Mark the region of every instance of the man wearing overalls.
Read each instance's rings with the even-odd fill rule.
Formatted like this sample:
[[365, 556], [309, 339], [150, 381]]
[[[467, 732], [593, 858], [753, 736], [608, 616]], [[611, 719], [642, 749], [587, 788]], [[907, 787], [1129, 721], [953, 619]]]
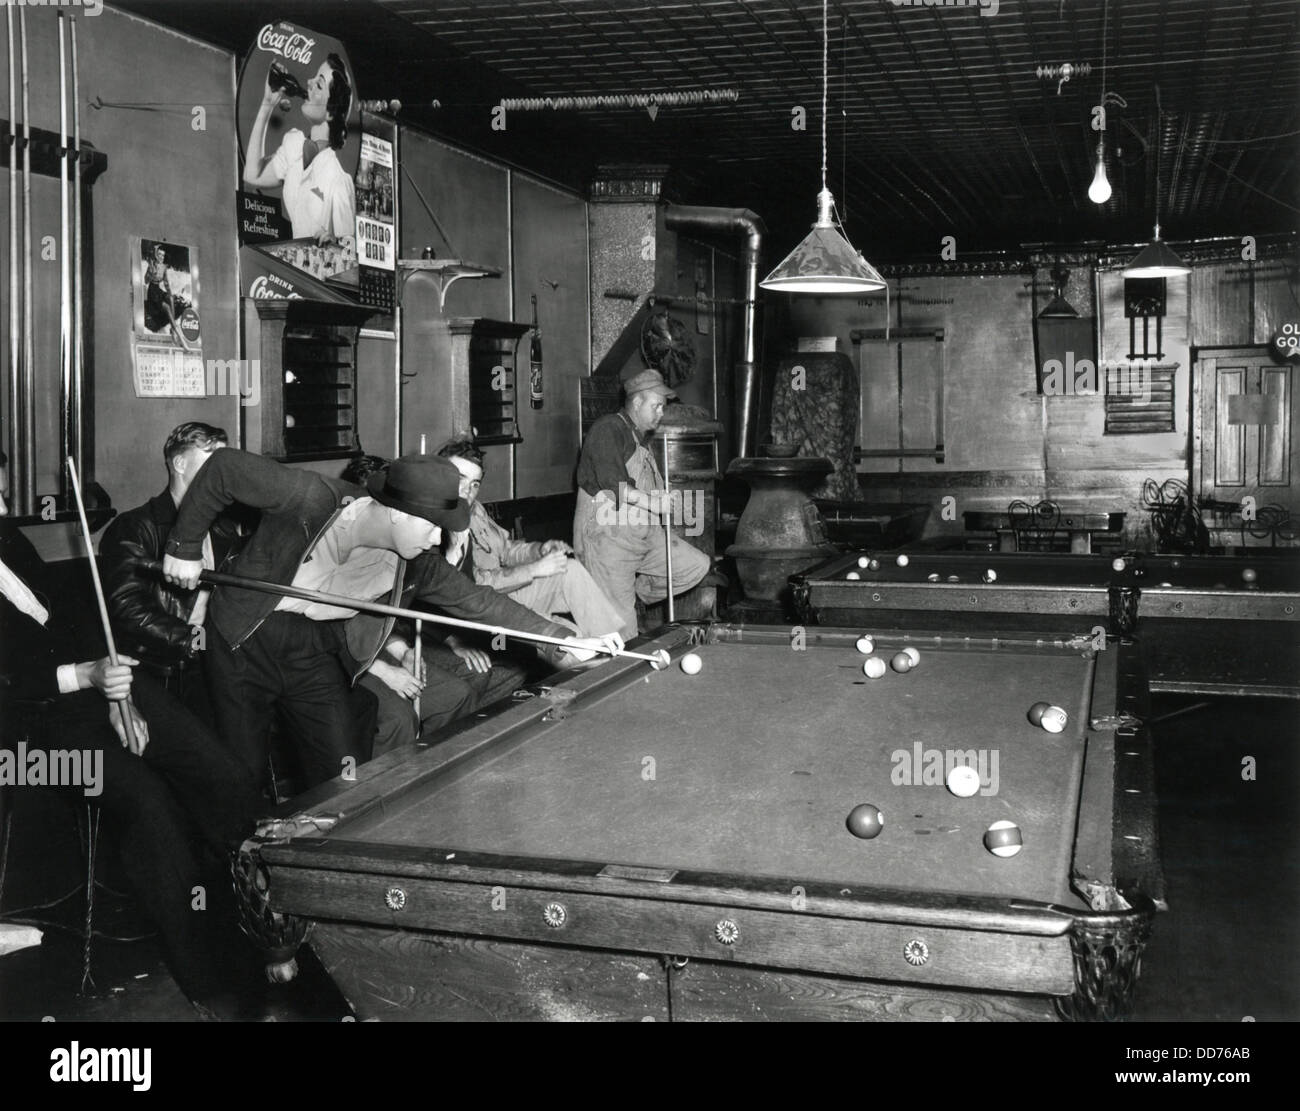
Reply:
[[[585, 439], [577, 471], [577, 502], [574, 524], [574, 546], [578, 557], [615, 606], [623, 623], [619, 633], [627, 640], [637, 634], [635, 599], [648, 605], [665, 599], [668, 590], [667, 559], [663, 522], [672, 515], [671, 497], [646, 441], [660, 423], [666, 399], [676, 398], [657, 371], [649, 368], [625, 382], [626, 401], [619, 412], [598, 418]], [[707, 555], [674, 535], [672, 539], [673, 594], [689, 591], [709, 573], [711, 560]]]

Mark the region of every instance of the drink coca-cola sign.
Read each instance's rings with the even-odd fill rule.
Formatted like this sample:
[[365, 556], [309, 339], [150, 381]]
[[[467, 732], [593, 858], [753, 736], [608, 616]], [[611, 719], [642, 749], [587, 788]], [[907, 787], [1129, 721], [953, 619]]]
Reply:
[[301, 295], [287, 282], [274, 275], [260, 275], [251, 282], [247, 296], [253, 299], [301, 299]]
[[297, 30], [288, 24], [281, 23], [276, 25], [268, 24], [262, 28], [258, 36], [257, 49], [281, 56], [287, 61], [300, 63], [305, 66], [311, 66], [316, 39]]

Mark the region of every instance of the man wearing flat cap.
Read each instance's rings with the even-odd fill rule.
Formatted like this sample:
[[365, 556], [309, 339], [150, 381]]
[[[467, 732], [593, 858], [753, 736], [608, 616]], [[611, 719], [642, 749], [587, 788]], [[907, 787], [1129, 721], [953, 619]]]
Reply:
[[[622, 620], [621, 635], [629, 639], [637, 634], [635, 600], [650, 604], [663, 600], [668, 594], [667, 557], [663, 522], [671, 517], [671, 499], [647, 441], [661, 421], [666, 400], [676, 397], [656, 370], [647, 369], [624, 382], [626, 400], [619, 412], [601, 417], [593, 425], [584, 442], [576, 476], [578, 488], [574, 525], [574, 548], [582, 562], [616, 608]], [[672, 539], [673, 592], [678, 595], [696, 586], [710, 572], [709, 556], [674, 535]]]
[[[436, 551], [443, 529], [464, 530], [470, 515], [458, 494], [459, 473], [449, 461], [434, 456], [408, 455], [394, 461], [386, 473], [371, 474], [364, 489], [239, 450], [216, 452], [191, 484], [167, 543], [163, 570], [166, 580], [193, 589], [202, 568], [202, 537], [223, 509], [238, 503], [261, 511], [260, 523], [230, 569], [235, 575], [409, 609], [419, 601], [461, 619], [565, 639], [569, 648], [553, 658], [561, 667], [591, 658], [602, 641], [573, 638], [569, 631], [454, 571]], [[308, 787], [338, 776], [366, 757], [370, 738], [357, 737], [346, 707], [349, 686], [369, 667], [390, 633], [394, 620], [341, 607], [221, 585], [214, 590], [209, 608], [207, 649], [218, 729], [255, 775], [265, 769], [272, 711], [276, 708], [297, 747]], [[434, 699], [445, 676], [430, 667], [425, 686]], [[617, 637], [605, 639], [606, 646], [623, 647]]]

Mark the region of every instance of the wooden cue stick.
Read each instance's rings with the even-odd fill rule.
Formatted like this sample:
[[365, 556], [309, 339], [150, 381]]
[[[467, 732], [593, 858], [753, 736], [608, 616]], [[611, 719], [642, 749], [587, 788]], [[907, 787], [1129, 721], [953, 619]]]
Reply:
[[[59, 285], [60, 293], [59, 319], [60, 333], [59, 353], [60, 359], [59, 430], [61, 456], [71, 459], [73, 454], [71, 427], [72, 359], [70, 300], [70, 236], [68, 174], [68, 96], [66, 15], [61, 7], [57, 13], [59, 53], [59, 106], [60, 136], [57, 163], [59, 173], [60, 197]], [[70, 470], [61, 474], [61, 492], [66, 500]]]
[[[111, 664], [119, 667], [119, 658], [109, 619], [105, 597], [92, 544], [91, 533], [85, 511], [78, 474], [74, 460], [69, 456], [66, 462], [69, 470], [70, 482], [77, 507], [99, 611]], [[133, 754], [139, 754], [139, 747], [133, 719], [128, 710], [130, 700], [129, 693], [127, 698], [120, 701], [117, 706]]]
[[20, 416], [23, 424], [22, 447], [22, 484], [19, 492], [19, 515], [35, 514], [35, 423], [33, 283], [31, 199], [31, 157], [29, 75], [26, 6], [19, 8], [22, 107], [23, 189], [23, 236], [24, 252], [23, 275], [23, 342], [21, 372], [22, 406]]
[[[422, 620], [415, 620], [415, 636], [413, 666], [413, 673], [418, 683], [421, 679], [422, 669]], [[418, 721], [420, 720], [420, 695], [418, 691], [413, 701], [414, 710]]]
[[73, 238], [74, 250], [72, 262], [73, 303], [72, 307], [74, 336], [72, 370], [73, 440], [72, 454], [77, 464], [79, 474], [84, 467], [84, 345], [83, 232], [81, 144], [79, 96], [79, 73], [76, 17], [69, 15], [73, 139], [71, 153], [73, 160]]
[[[529, 633], [503, 626], [496, 626], [410, 609], [302, 588], [212, 571], [204, 569], [199, 576], [200, 581], [210, 584], [260, 591], [358, 611], [407, 619], [418, 622], [430, 622], [492, 633], [499, 633], [519, 639], [571, 647], [564, 639], [541, 634]], [[602, 645], [583, 649], [615, 656], [621, 656], [662, 664], [662, 657], [625, 650], [615, 651]], [[161, 574], [162, 564], [158, 561], [140, 559], [135, 561], [137, 568]]]
[[14, 10], [12, 5], [6, 4], [9, 124], [8, 198], [9, 303], [8, 367], [8, 430], [10, 487], [20, 502], [21, 498], [14, 478], [20, 465], [19, 441], [20, 437], [19, 349], [19, 305], [18, 228], [19, 224], [17, 163], [18, 151]]
[[675, 623], [675, 606], [673, 586], [673, 578], [671, 504], [669, 469], [668, 439], [665, 434], [662, 438], [663, 448], [664, 468], [663, 479], [665, 488], [664, 493], [669, 499], [669, 513], [664, 519], [664, 525], [666, 541], [667, 608], [667, 619], [669, 624]]

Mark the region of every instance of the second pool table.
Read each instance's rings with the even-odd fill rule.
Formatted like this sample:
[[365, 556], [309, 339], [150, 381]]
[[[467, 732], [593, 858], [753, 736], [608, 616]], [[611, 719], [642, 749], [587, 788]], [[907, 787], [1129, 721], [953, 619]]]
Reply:
[[[1134, 636], [1140, 645], [1152, 691], [1163, 693], [1300, 697], [1300, 554], [1257, 557], [1145, 555], [1123, 557], [1123, 570], [1114, 570], [1114, 557], [1070, 554], [908, 553], [906, 567], [897, 565], [898, 553], [857, 552], [835, 557], [791, 579], [791, 593], [801, 621], [845, 627], [935, 628], [987, 632], [1009, 630]], [[879, 569], [858, 565], [873, 558]], [[997, 578], [984, 581], [990, 569]]]
[[[242, 887], [250, 921], [293, 941], [310, 925], [310, 943], [359, 1016], [391, 1019], [574, 1018], [1111, 1018], [1128, 1010], [1153, 912], [1162, 904], [1143, 678], [1127, 644], [1094, 651], [1088, 641], [1008, 640], [945, 634], [885, 635], [875, 651], [886, 659], [908, 644], [922, 655], [915, 670], [868, 680], [853, 631], [713, 625], [671, 627], [636, 648], [671, 653], [668, 670], [625, 658], [573, 675], [401, 762], [386, 757], [291, 804], [294, 837], [245, 844]], [[984, 848], [983, 833], [999, 818], [1018, 824], [1025, 847], [1006, 860]], [[850, 810], [864, 801], [879, 806], [886, 820], [879, 837], [861, 840], [845, 826]], [[943, 782], [953, 763], [970, 763], [982, 776], [978, 794], [960, 799]], [[1057, 735], [1031, 724], [1025, 713], [1040, 699], [1065, 709], [1069, 724]], [[679, 660], [690, 650], [700, 655], [701, 674], [684, 675]]]

